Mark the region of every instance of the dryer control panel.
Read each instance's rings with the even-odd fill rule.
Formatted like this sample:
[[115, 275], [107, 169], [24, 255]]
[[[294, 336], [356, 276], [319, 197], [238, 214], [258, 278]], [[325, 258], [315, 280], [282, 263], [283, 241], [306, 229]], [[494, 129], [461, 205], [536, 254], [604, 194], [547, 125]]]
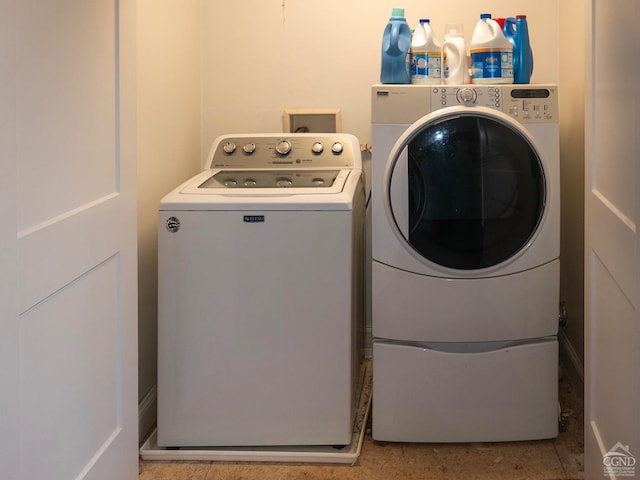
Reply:
[[557, 91], [555, 86], [533, 85], [503, 85], [481, 86], [474, 85], [454, 86], [443, 86], [433, 86], [430, 94], [432, 111], [452, 106], [462, 106], [473, 107], [480, 106], [499, 110], [522, 123], [557, 123]]

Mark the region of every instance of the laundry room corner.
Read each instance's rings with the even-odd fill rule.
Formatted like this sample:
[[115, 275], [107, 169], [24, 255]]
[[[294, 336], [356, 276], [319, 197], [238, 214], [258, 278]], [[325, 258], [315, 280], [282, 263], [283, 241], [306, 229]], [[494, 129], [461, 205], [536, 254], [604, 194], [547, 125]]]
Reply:
[[560, 97], [560, 143], [561, 165], [561, 216], [562, 220], [561, 235], [561, 270], [560, 295], [562, 307], [566, 309], [566, 318], [560, 332], [560, 337], [564, 352], [580, 376], [584, 377], [584, 220], [585, 136], [584, 130], [585, 118], [585, 76], [575, 73], [585, 71], [585, 61], [586, 51], [582, 44], [581, 40], [586, 38], [586, 5], [579, 0], [560, 1], [560, 17], [565, 18], [573, 18], [572, 22], [566, 22], [560, 32], [560, 52], [562, 60], [559, 64], [560, 82], [562, 89]]
[[201, 107], [200, 88], [200, 2], [196, 0], [185, 0], [178, 2], [167, 0], [137, 0], [137, 39], [138, 219], [139, 344], [139, 433], [141, 442], [151, 430], [156, 421], [157, 333], [157, 213], [161, 197], [178, 183], [200, 171], [200, 111]]
[[[211, 0], [187, 0], [182, 2], [138, 0], [138, 72], [139, 278], [139, 391], [141, 440], [156, 422], [157, 329], [157, 209], [161, 196], [202, 169], [214, 138], [229, 132], [283, 132], [285, 110], [339, 108], [342, 118], [342, 131], [354, 134], [363, 146], [371, 147], [371, 86], [380, 79], [379, 43], [383, 27], [392, 5], [387, 2], [356, 2], [284, 0], [276, 2], [249, 0], [228, 3], [223, 7]], [[580, 57], [571, 40], [582, 33], [578, 24], [560, 28], [561, 18], [575, 17], [582, 4], [576, 0], [567, 3], [545, 0], [533, 4], [524, 0], [493, 0], [482, 6], [499, 14], [526, 12], [531, 26], [531, 41], [537, 58], [531, 82], [558, 84], [561, 134], [562, 227], [560, 290], [569, 314], [568, 324], [561, 329], [561, 341], [568, 346], [572, 362], [579, 369], [582, 359], [582, 251], [574, 246], [581, 243], [583, 158], [581, 128], [585, 113], [579, 111], [583, 91], [576, 87], [575, 69], [579, 69]], [[403, 3], [410, 26], [428, 13], [440, 38], [446, 21], [462, 23], [469, 38], [480, 11], [475, 3], [468, 0], [454, 4], [434, 4], [425, 9], [423, 2], [408, 0]]]

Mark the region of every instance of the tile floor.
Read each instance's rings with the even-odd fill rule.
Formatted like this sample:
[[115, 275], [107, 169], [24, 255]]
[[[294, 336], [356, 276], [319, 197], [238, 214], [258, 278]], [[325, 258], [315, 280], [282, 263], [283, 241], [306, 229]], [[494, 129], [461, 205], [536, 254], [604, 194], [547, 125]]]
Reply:
[[286, 464], [140, 461], [139, 480], [322, 480], [328, 479], [377, 480], [485, 479], [500, 480], [538, 479], [543, 480], [570, 479], [583, 479], [583, 386], [580, 379], [568, 362], [561, 360], [560, 400], [562, 407], [569, 415], [568, 429], [555, 439], [529, 442], [468, 444], [429, 444], [385, 443], [373, 441], [370, 434], [366, 434], [360, 458], [354, 466], [305, 464]]

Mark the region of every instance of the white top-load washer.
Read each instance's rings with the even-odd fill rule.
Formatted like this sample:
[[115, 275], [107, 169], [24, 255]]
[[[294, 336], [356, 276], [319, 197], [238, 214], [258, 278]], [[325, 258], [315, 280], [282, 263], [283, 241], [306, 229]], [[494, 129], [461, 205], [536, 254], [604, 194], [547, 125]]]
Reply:
[[360, 147], [355, 136], [344, 134], [250, 134], [221, 136], [214, 142], [207, 160], [208, 168], [163, 197], [159, 210], [158, 445], [167, 447], [206, 446], [343, 445], [351, 443], [359, 373], [364, 311], [364, 263], [365, 203]]

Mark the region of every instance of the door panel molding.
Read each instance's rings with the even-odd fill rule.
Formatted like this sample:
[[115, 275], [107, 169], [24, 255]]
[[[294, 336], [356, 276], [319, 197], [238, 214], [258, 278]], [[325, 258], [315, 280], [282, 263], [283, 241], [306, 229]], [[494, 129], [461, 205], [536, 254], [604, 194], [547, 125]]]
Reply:
[[[119, 229], [120, 213], [119, 194], [113, 194], [67, 215], [55, 218], [26, 233], [19, 232], [19, 312], [22, 313], [76, 279], [84, 272], [94, 267], [113, 255], [118, 250], [112, 239], [113, 231]], [[87, 240], [91, 240], [91, 248], [86, 248]]]

